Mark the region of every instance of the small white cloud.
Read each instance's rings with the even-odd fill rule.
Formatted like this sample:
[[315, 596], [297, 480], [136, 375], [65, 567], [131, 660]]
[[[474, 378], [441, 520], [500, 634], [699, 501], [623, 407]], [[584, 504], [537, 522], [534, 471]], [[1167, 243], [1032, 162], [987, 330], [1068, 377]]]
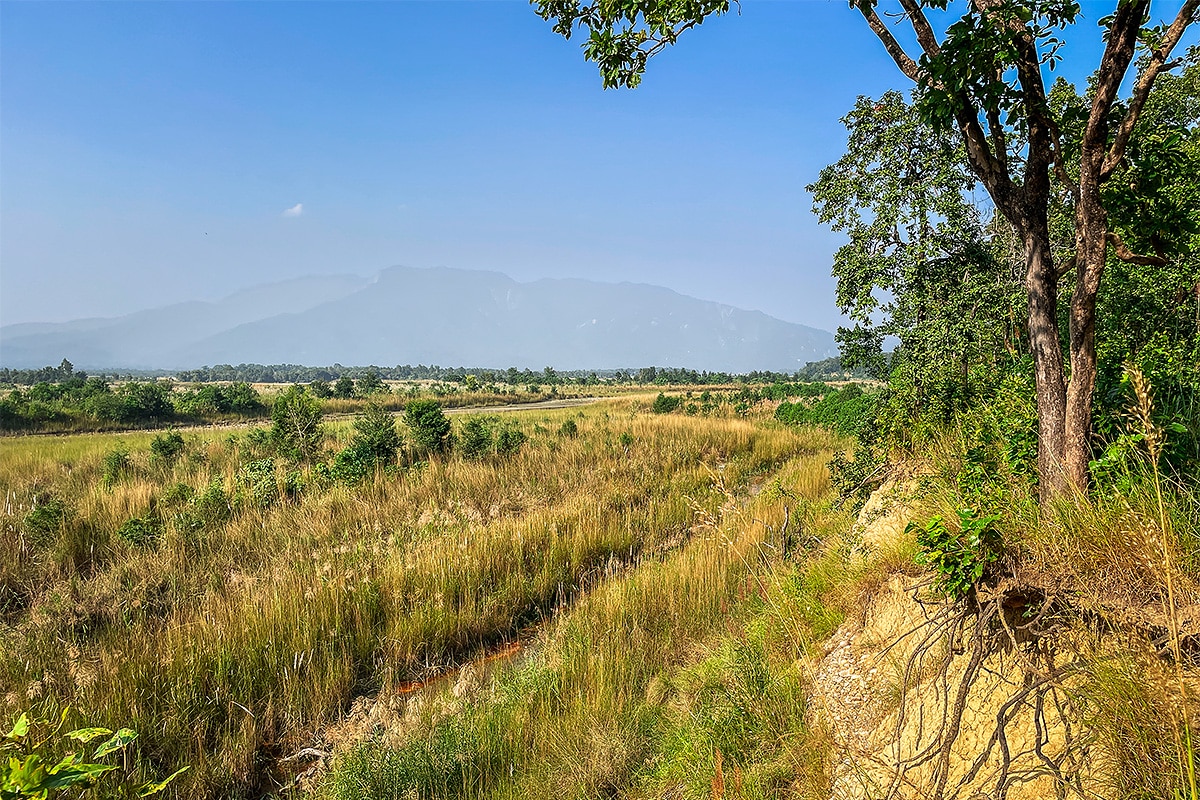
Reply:
[[293, 206], [284, 210], [281, 216], [288, 217], [297, 217], [303, 214], [303, 203], [298, 203]]

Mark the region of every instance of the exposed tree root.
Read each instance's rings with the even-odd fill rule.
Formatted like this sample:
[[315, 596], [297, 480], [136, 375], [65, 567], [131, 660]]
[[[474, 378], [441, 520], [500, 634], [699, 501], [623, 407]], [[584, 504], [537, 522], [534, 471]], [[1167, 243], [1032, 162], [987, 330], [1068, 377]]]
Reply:
[[[904, 660], [888, 770], [891, 776], [883, 797], [912, 797], [915, 791], [929, 800], [953, 800], [982, 797], [1004, 800], [1016, 785], [1049, 778], [1058, 799], [1093, 797], [1084, 787], [1085, 773], [1094, 767], [1096, 733], [1087, 723], [1086, 699], [1080, 688], [1092, 668], [1113, 656], [1095, 648], [1079, 647], [1078, 631], [1135, 633], [1162, 658], [1171, 658], [1172, 643], [1155, 627], [1139, 627], [1135, 632], [1110, 609], [1076, 609], [1068, 597], [1051, 589], [1004, 578], [982, 586], [959, 602], [929, 601], [927, 581], [914, 588], [913, 597], [926, 611], [926, 619], [891, 642], [886, 650], [911, 647]], [[997, 710], [987, 740], [958, 747], [968, 705], [979, 706], [972, 693], [984, 676], [1007, 697], [988, 696], [987, 705]], [[1200, 648], [1200, 631], [1186, 632], [1185, 659], [1193, 659]], [[1014, 740], [1013, 727], [1020, 717], [1021, 733]], [[963, 758], [962, 749], [976, 746], [978, 751]], [[904, 743], [916, 752], [902, 752]]]

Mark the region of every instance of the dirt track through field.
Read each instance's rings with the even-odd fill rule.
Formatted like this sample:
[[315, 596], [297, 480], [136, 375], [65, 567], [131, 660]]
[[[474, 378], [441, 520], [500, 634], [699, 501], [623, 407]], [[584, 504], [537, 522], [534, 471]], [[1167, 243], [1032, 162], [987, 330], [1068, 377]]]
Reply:
[[514, 411], [548, 409], [558, 409], [589, 405], [611, 398], [599, 397], [582, 397], [580, 398], [566, 398], [533, 402], [479, 407], [462, 407], [443, 409], [447, 415], [473, 413], [493, 413]]

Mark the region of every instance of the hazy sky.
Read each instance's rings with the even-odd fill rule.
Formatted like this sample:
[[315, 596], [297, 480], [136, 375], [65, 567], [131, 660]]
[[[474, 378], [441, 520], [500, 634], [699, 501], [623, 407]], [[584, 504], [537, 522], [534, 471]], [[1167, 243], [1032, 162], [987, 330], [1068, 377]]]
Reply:
[[[565, 277], [643, 281], [832, 330], [838, 321], [828, 263], [840, 239], [816, 225], [804, 187], [844, 149], [845, 132], [838, 121], [858, 95], [909, 87], [860, 19], [843, 0], [744, 1], [739, 14], [711, 21], [656, 58], [638, 90], [602, 91], [595, 66], [582, 60], [578, 40], [564, 41], [523, 2], [3, 2], [0, 14], [0, 319], [4, 323], [111, 315], [185, 299], [214, 299], [245, 287], [301, 275], [347, 272], [367, 275], [394, 264], [494, 269], [518, 278]], [[1096, 19], [1112, 4], [1085, 4], [1085, 13]], [[1098, 38], [1094, 24], [1082, 24], [1089, 41]]]

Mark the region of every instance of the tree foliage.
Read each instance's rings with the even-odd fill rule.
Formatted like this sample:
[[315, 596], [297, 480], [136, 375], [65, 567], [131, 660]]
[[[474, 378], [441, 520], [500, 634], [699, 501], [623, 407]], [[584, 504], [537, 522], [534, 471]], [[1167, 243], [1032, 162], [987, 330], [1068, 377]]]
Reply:
[[443, 453], [450, 449], [451, 441], [451, 423], [435, 400], [413, 400], [406, 405], [403, 420], [410, 430], [412, 442], [419, 453], [424, 454]]
[[276, 397], [272, 410], [272, 427], [268, 437], [279, 454], [293, 462], [308, 462], [315, 458], [324, 439], [324, 431], [321, 422], [320, 402], [299, 385], [293, 385]]
[[[855, 324], [837, 331], [844, 366], [864, 368], [872, 377], [891, 380], [896, 411], [905, 417], [929, 414], [943, 422], [987, 390], [999, 362], [1016, 347], [1014, 326], [1020, 285], [1008, 266], [993, 251], [981, 212], [970, 198], [976, 184], [959, 141], [928, 124], [899, 92], [889, 92], [876, 101], [862, 96], [843, 121], [849, 132], [846, 154], [824, 169], [809, 188], [819, 220], [850, 239], [835, 254], [832, 271], [837, 281], [837, 305]], [[890, 359], [884, 355], [883, 344], [890, 340], [898, 343]]]
[[354, 425], [355, 432], [350, 447], [373, 465], [383, 466], [395, 463], [399, 451], [403, 443], [393, 415], [376, 402], [372, 402], [355, 418]]

